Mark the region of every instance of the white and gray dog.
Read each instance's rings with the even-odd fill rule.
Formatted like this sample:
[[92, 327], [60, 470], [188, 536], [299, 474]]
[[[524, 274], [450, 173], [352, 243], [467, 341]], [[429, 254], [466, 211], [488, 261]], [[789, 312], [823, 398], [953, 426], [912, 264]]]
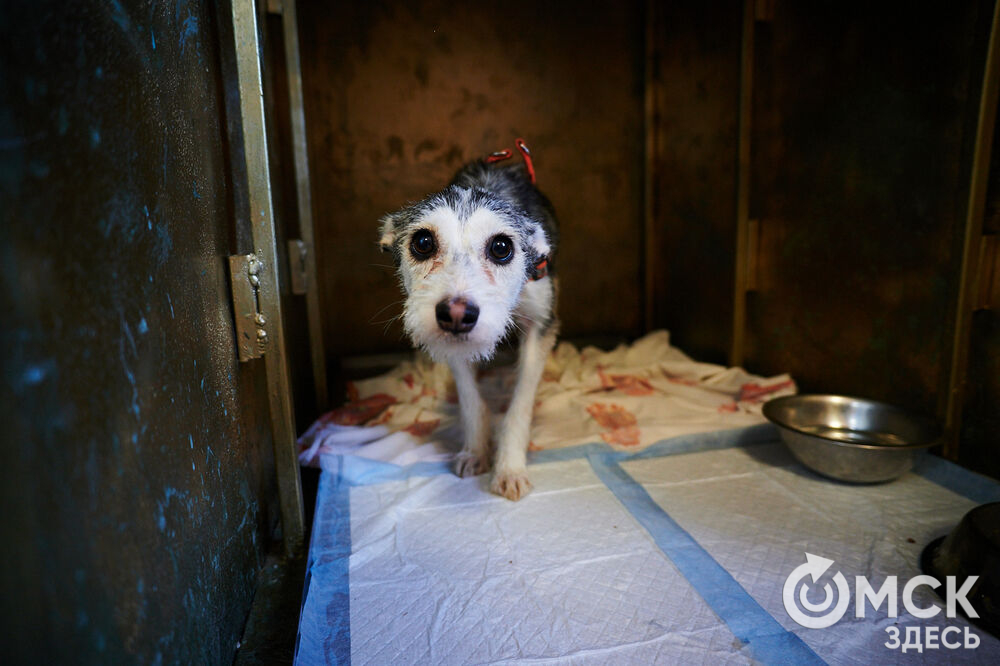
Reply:
[[[427, 351], [433, 359], [449, 363], [458, 391], [464, 443], [456, 463], [456, 473], [462, 477], [484, 473], [493, 462], [492, 492], [516, 501], [531, 491], [526, 462], [535, 393], [558, 330], [555, 314], [556, 284], [552, 269], [557, 229], [553, 206], [535, 186], [527, 149], [519, 142], [528, 167], [502, 166], [482, 159], [464, 166], [445, 189], [381, 219], [381, 248], [393, 253], [406, 296], [403, 318], [404, 328], [414, 344]], [[491, 415], [477, 388], [475, 363], [490, 359], [503, 338], [516, 328], [521, 342], [515, 387], [507, 411], [495, 434], [491, 433]], [[490, 435], [496, 443], [494, 458]]]

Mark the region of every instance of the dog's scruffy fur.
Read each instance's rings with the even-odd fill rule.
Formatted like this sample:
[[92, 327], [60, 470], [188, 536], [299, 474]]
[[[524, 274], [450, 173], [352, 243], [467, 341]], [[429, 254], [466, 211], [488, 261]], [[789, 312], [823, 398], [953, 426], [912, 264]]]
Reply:
[[[465, 441], [456, 463], [456, 473], [463, 477], [483, 473], [493, 464], [492, 491], [514, 501], [531, 491], [525, 464], [535, 393], [558, 330], [555, 314], [556, 283], [553, 271], [557, 227], [554, 210], [547, 198], [534, 186], [522, 165], [504, 166], [478, 161], [463, 167], [445, 189], [381, 219], [381, 247], [394, 255], [406, 298], [403, 316], [404, 328], [414, 343], [425, 350], [436, 360], [447, 362], [453, 372], [459, 399]], [[516, 382], [510, 404], [493, 438], [496, 444], [495, 459], [491, 445], [491, 416], [477, 389], [475, 363], [491, 358], [502, 339], [516, 328], [521, 342]]]

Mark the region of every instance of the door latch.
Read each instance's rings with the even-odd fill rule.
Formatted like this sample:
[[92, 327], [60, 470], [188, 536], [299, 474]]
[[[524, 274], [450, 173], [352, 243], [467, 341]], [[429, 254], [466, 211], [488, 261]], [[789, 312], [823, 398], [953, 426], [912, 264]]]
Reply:
[[252, 253], [245, 255], [233, 255], [229, 257], [230, 274], [239, 361], [243, 362], [262, 357], [266, 350], [268, 342], [266, 327], [267, 322], [260, 308], [260, 280], [265, 267], [256, 255]]

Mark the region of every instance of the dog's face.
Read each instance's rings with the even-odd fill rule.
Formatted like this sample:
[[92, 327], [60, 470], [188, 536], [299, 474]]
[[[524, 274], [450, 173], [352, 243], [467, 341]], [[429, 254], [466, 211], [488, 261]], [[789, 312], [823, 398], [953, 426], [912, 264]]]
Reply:
[[538, 260], [549, 253], [549, 244], [542, 226], [503, 200], [482, 190], [451, 187], [419, 203], [383, 217], [381, 221], [381, 248], [394, 254], [406, 297], [403, 318], [404, 327], [414, 344], [423, 348], [436, 360], [482, 360], [491, 357], [497, 345], [513, 324], [513, 313]]

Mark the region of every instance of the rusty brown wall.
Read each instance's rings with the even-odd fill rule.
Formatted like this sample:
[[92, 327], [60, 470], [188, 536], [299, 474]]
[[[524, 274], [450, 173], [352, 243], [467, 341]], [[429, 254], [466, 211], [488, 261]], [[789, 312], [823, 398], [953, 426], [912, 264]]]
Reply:
[[[736, 224], [736, 154], [743, 1], [714, 0], [710, 2], [612, 3], [302, 3], [300, 20], [326, 341], [331, 357], [406, 348], [400, 329], [390, 321], [400, 310], [394, 270], [374, 248], [375, 221], [381, 214], [440, 187], [459, 164], [525, 136], [535, 150], [540, 182], [556, 204], [564, 229], [561, 314], [568, 337], [607, 333], [629, 336], [648, 328], [669, 328], [676, 344], [701, 359], [724, 362], [731, 346]], [[755, 26], [751, 152], [750, 216], [761, 221], [758, 288], [748, 296], [746, 366], [759, 373], [792, 372], [804, 390], [861, 394], [942, 415], [949, 369], [963, 227], [979, 91], [992, 6], [987, 0], [969, 0], [941, 10], [913, 3], [773, 2]], [[643, 227], [645, 162], [644, 83], [648, 73], [655, 113], [651, 125], [652, 224], [648, 238]], [[652, 7], [652, 70], [645, 68], [647, 12]], [[651, 311], [643, 310], [648, 286]]]
[[715, 0], [700, 2], [655, 3], [653, 17], [656, 68], [652, 77], [652, 90], [655, 97], [654, 160], [652, 164], [654, 227], [650, 235], [653, 300], [649, 326], [670, 329], [673, 343], [702, 361], [725, 362], [731, 343], [736, 227], [736, 152], [743, 3], [739, 0]]
[[239, 192], [231, 185], [223, 59], [231, 43], [218, 33], [228, 11], [203, 2], [64, 3], [31, 1], [6, 3], [0, 15], [0, 289], [2, 368], [0, 395], [2, 494], [0, 590], [0, 662], [7, 664], [231, 663], [247, 615], [266, 542], [277, 518], [264, 365], [237, 363], [226, 256], [241, 250], [233, 224]]
[[316, 220], [316, 236], [327, 348], [333, 356], [405, 348], [400, 327], [385, 323], [400, 312], [400, 296], [391, 262], [376, 251], [378, 217], [442, 187], [461, 164], [512, 144], [515, 137], [524, 136], [534, 153], [539, 185], [554, 202], [564, 235], [558, 258], [561, 283], [560, 313], [565, 335], [607, 333], [630, 336], [641, 332], [641, 269], [643, 133], [643, 12], [641, 2], [607, 3], [553, 2], [454, 3], [433, 0], [419, 3], [303, 2], [299, 9], [303, 69]]
[[[991, 307], [974, 312], [971, 320], [964, 402], [961, 418], [961, 434], [959, 450], [959, 462], [973, 469], [1000, 479], [1000, 372], [1000, 272], [993, 263], [992, 274], [987, 290], [992, 296]], [[995, 130], [983, 229], [983, 233], [995, 239], [1000, 232], [1000, 133]]]
[[920, 3], [786, 3], [777, 3], [772, 22], [758, 23], [753, 114], [751, 215], [761, 219], [761, 289], [748, 300], [748, 367], [763, 373], [791, 371], [803, 389], [865, 395], [941, 415], [948, 377], [972, 142], [992, 3], [966, 2], [949, 5], [948, 11]]

